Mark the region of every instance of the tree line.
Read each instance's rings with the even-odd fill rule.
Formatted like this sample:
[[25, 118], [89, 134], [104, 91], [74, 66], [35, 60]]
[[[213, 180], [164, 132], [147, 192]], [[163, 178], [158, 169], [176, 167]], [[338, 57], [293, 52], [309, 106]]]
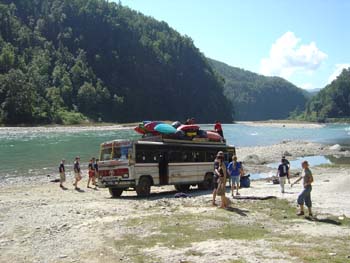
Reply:
[[297, 118], [306, 120], [313, 121], [323, 122], [329, 119], [335, 119], [340, 118], [350, 120], [350, 68], [348, 68], [343, 70], [341, 74], [331, 83], [321, 90], [316, 96], [312, 97], [310, 101], [306, 104], [306, 110], [301, 114], [297, 116]]
[[0, 0], [0, 124], [78, 123], [86, 119], [119, 122], [139, 121], [145, 119], [183, 119], [194, 116], [198, 121], [209, 122], [219, 119], [225, 122], [232, 122], [232, 103], [224, 96], [223, 81], [212, 68], [204, 56], [194, 45], [190, 37], [181, 35], [166, 24], [132, 10], [119, 3], [110, 3], [104, 0], [15, 0]]

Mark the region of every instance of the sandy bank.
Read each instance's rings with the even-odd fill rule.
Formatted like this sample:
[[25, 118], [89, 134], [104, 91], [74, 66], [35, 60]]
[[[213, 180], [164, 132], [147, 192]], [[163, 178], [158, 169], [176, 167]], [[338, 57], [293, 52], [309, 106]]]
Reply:
[[[348, 166], [312, 167], [315, 179], [312, 195], [316, 218], [334, 218], [340, 225], [306, 220], [295, 216], [296, 207], [295, 200], [301, 189], [301, 184], [286, 188], [287, 193], [281, 194], [278, 185], [263, 181], [253, 182], [251, 188], [241, 189], [241, 196], [274, 196], [278, 198], [268, 201], [232, 200], [232, 209], [228, 211], [211, 206], [211, 191], [191, 190], [192, 199], [174, 199], [174, 186], [154, 187], [150, 199], [137, 199], [134, 192], [128, 192], [118, 199], [111, 199], [107, 190], [103, 189], [95, 190], [86, 188], [86, 174], [80, 185], [84, 192], [73, 191], [72, 179], [69, 175], [66, 185], [69, 189], [64, 191], [59, 188], [57, 183], [51, 183], [47, 177], [40, 180], [24, 180], [15, 184], [3, 184], [0, 193], [0, 262], [175, 262], [305, 262], [347, 262], [350, 255], [348, 248], [350, 244], [350, 224], [344, 223], [350, 215], [350, 171]], [[307, 155], [315, 155], [332, 153], [325, 146], [300, 142], [288, 142], [266, 147], [237, 148], [238, 158], [244, 158], [253, 153], [267, 161], [278, 161], [282, 150], [292, 153], [291, 158]], [[246, 163], [246, 172], [267, 170], [266, 165]], [[348, 153], [338, 152], [343, 155]]]

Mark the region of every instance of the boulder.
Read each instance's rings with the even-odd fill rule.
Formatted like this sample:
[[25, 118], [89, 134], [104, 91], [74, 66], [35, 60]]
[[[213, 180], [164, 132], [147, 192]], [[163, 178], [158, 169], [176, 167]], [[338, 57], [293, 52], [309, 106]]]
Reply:
[[341, 145], [337, 144], [334, 145], [329, 147], [330, 150], [337, 151], [342, 151], [343, 149]]
[[247, 155], [243, 160], [244, 163], [252, 164], [256, 164], [257, 165], [262, 163], [259, 157], [258, 156], [253, 154], [254, 155]]
[[286, 151], [284, 151], [283, 156], [292, 156], [292, 154], [290, 152]]

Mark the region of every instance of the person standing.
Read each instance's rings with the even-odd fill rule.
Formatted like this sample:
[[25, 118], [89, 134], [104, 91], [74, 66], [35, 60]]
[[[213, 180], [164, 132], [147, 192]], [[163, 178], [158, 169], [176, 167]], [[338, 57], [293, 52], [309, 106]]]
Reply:
[[309, 165], [307, 161], [302, 161], [302, 166], [303, 170], [301, 176], [293, 183], [290, 185], [292, 186], [301, 180], [303, 180], [303, 189], [301, 193], [300, 193], [298, 197], [297, 202], [300, 207], [300, 212], [296, 215], [300, 216], [304, 215], [304, 204], [307, 206], [309, 215], [311, 217], [313, 216], [312, 211], [312, 203], [311, 198], [312, 184], [314, 180], [313, 177], [311, 170], [309, 169]]
[[216, 195], [222, 196], [221, 197], [221, 204], [220, 208], [227, 208], [228, 206], [228, 200], [225, 195], [226, 189], [226, 175], [227, 177], [226, 170], [226, 166], [224, 162], [224, 153], [221, 151], [219, 151], [214, 162], [214, 182], [213, 201], [213, 205], [217, 205], [215, 203]]
[[59, 166], [60, 182], [60, 187], [63, 189], [64, 188], [63, 184], [66, 180], [65, 170], [65, 166], [64, 165], [65, 161], [66, 160], [62, 159]]
[[232, 162], [229, 163], [228, 168], [228, 172], [231, 177], [231, 190], [232, 198], [234, 195], [234, 190], [236, 187], [236, 195], [240, 195], [239, 192], [240, 182], [240, 178], [243, 172], [242, 169], [241, 163], [239, 162], [237, 162], [237, 157], [235, 156], [232, 157]]
[[96, 180], [98, 177], [99, 176], [98, 171], [98, 163], [99, 159], [97, 159], [93, 158], [94, 162], [94, 165], [95, 175], [93, 184], [96, 186]]
[[222, 127], [221, 123], [220, 123], [217, 119], [215, 123], [214, 129], [223, 139], [224, 137]]
[[290, 183], [290, 168], [291, 166], [289, 160], [287, 160], [285, 156], [282, 156], [283, 163], [285, 163], [288, 167], [288, 176], [287, 177], [289, 185]]
[[80, 190], [80, 188], [78, 188], [78, 182], [82, 179], [80, 165], [80, 158], [78, 155], [75, 159], [74, 165], [75, 181], [73, 185], [75, 186], [75, 190]]
[[289, 181], [289, 169], [288, 165], [283, 161], [286, 159], [281, 159], [281, 163], [278, 168], [276, 176], [277, 175], [279, 177], [279, 181], [282, 193], [285, 193], [285, 187], [286, 179], [287, 177]]
[[95, 179], [94, 180], [95, 175], [94, 158], [93, 158], [89, 161], [88, 168], [88, 177], [87, 188], [90, 188], [90, 182], [92, 181], [93, 186], [94, 185]]

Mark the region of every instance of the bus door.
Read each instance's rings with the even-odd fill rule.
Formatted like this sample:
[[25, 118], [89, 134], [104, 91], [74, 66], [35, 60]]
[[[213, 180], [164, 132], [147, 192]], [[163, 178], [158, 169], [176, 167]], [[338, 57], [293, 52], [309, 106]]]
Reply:
[[168, 153], [166, 152], [161, 152], [159, 156], [159, 184], [162, 185], [167, 185], [169, 182], [169, 170], [168, 168], [169, 164]]

